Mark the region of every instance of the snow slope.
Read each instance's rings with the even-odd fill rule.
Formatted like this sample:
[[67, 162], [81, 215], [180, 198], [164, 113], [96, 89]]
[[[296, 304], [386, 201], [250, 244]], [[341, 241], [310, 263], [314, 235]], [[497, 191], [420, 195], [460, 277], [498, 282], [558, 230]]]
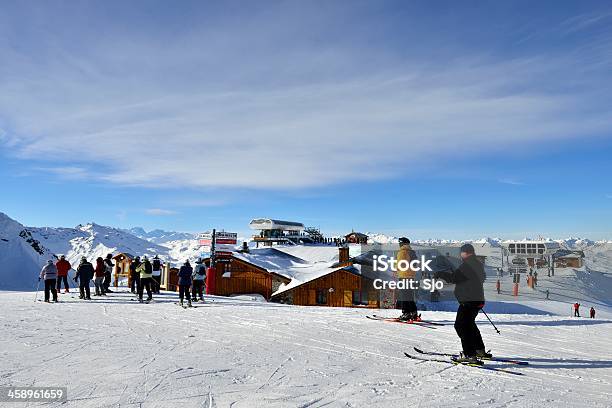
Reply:
[[52, 258], [52, 253], [38, 241], [31, 234], [24, 226], [13, 220], [3, 213], [0, 214], [0, 287], [7, 289], [22, 289], [26, 288], [34, 290], [36, 280], [41, 267], [47, 260]]
[[503, 334], [496, 334], [482, 315], [478, 323], [487, 346], [498, 356], [519, 357], [529, 362], [530, 366], [517, 366], [501, 363], [487, 364], [524, 374], [517, 376], [469, 367], [408, 360], [403, 354], [414, 346], [450, 352], [458, 350], [459, 343], [453, 328], [454, 312], [423, 312], [425, 317], [448, 325], [435, 329], [375, 321], [364, 318], [367, 310], [285, 306], [225, 298], [207, 298], [208, 303], [195, 309], [182, 310], [175, 305], [176, 294], [164, 294], [150, 305], [128, 301], [130, 295], [121, 293], [89, 302], [63, 297], [60, 304], [33, 303], [33, 293], [0, 292], [0, 351], [0, 386], [44, 385], [49, 386], [67, 386], [69, 400], [62, 407], [233, 407], [539, 407], [609, 407], [612, 400], [612, 359], [609, 344], [612, 333], [612, 321], [536, 315], [492, 315]]

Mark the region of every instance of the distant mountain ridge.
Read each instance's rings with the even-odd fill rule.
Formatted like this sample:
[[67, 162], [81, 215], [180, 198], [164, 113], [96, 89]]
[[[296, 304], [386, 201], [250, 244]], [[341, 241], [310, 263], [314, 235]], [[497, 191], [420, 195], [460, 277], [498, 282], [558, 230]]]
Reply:
[[166, 243], [171, 241], [190, 240], [195, 238], [197, 234], [190, 233], [171, 231], [167, 231], [159, 229], [155, 229], [148, 232], [141, 227], [135, 227], [130, 229], [124, 230], [139, 238], [158, 244]]
[[[200, 256], [200, 248], [193, 233], [166, 231], [158, 229], [148, 232], [138, 227], [129, 230], [99, 225], [93, 222], [79, 225], [74, 228], [26, 227], [0, 211], [0, 289], [25, 289], [34, 287], [39, 270], [46, 261], [62, 254], [75, 266], [83, 256], [90, 260], [112, 253], [125, 252], [135, 255], [159, 255], [163, 260], [176, 264], [181, 263], [188, 259], [192, 260]], [[560, 243], [563, 248], [589, 250], [587, 264], [602, 270], [612, 269], [612, 261], [610, 255], [612, 241], [594, 241], [583, 238], [568, 238], [555, 241]], [[412, 241], [416, 244], [427, 245], [458, 245], [463, 241], [438, 239]], [[370, 243], [397, 243], [397, 237], [380, 234], [370, 233]], [[467, 241], [482, 246], [499, 247], [503, 239], [499, 238], [482, 238], [477, 240]]]

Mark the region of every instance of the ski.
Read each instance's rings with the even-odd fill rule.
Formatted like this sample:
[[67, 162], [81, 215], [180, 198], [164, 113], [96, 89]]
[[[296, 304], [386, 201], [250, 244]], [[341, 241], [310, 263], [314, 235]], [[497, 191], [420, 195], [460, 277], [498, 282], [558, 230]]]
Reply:
[[[445, 326], [444, 324], [436, 322], [425, 320], [421, 320], [417, 321], [412, 321], [415, 323], [419, 323], [431, 325], [436, 326]], [[397, 320], [397, 318], [391, 318], [380, 316], [373, 314], [375, 315], [371, 315], [377, 319], [382, 319], [382, 320], [386, 319], [390, 319]]]
[[[507, 363], [519, 365], [526, 365], [530, 364], [526, 361], [524, 361], [513, 359], [501, 358], [495, 357], [490, 358], [480, 358], [481, 360]], [[458, 354], [442, 353], [440, 352], [424, 351], [416, 347], [413, 347], [415, 351], [421, 354], [428, 355], [437, 356], [452, 357], [456, 357]]]
[[430, 322], [422, 321], [403, 321], [397, 318], [388, 318], [374, 315], [372, 316], [367, 315], [366, 318], [373, 320], [389, 322], [394, 323], [405, 324], [409, 324], [423, 327], [427, 327], [433, 329], [438, 328], [434, 326], [440, 326], [437, 324], [431, 324]]
[[426, 362], [435, 362], [456, 365], [462, 365], [481, 369], [508, 374], [521, 376], [525, 374], [519, 372], [508, 370], [502, 368], [489, 366], [482, 364], [471, 364], [458, 362], [448, 359], [423, 357], [412, 355], [408, 353], [404, 353], [406, 357], [414, 360]]

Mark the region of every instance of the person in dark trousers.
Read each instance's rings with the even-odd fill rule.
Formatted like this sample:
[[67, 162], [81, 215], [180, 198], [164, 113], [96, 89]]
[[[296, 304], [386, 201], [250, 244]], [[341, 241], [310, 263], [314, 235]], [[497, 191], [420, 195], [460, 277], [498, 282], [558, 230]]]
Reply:
[[112, 277], [112, 273], [114, 264], [112, 262], [112, 254], [107, 254], [107, 255], [104, 261], [105, 268], [104, 285], [103, 284], [105, 293], [112, 293], [112, 289], [111, 291], [110, 288]]
[[134, 261], [130, 263], [130, 273], [131, 289], [131, 293], [136, 294], [138, 290], [139, 286], [140, 276], [139, 272], [137, 270], [140, 265], [140, 258], [138, 255], [134, 260]]
[[203, 290], [204, 284], [206, 277], [206, 267], [201, 258], [196, 261], [196, 265], [193, 271], [192, 278], [193, 283], [192, 292], [192, 301], [195, 302], [199, 299], [202, 303], [204, 301], [203, 294]]
[[151, 286], [152, 276], [152, 265], [147, 256], [144, 256], [143, 261], [138, 267], [137, 269], [140, 275], [140, 282], [138, 292], [139, 301], [143, 303], [143, 298], [144, 290], [146, 287], [148, 298], [147, 296], [146, 302], [152, 301], [152, 290]]
[[590, 318], [593, 319], [595, 318], [595, 314], [596, 314], [594, 307], [591, 307], [590, 310]]
[[463, 261], [458, 269], [451, 268], [450, 272], [439, 272], [435, 274], [435, 278], [444, 280], [455, 285], [454, 293], [459, 303], [454, 327], [461, 340], [463, 351], [456, 361], [462, 363], [482, 364], [479, 358], [492, 358], [491, 354], [487, 353], [479, 330], [475, 322], [476, 317], [485, 304], [483, 284], [486, 277], [483, 264], [476, 258], [474, 247], [470, 244], [463, 244], [461, 248], [461, 257]]
[[84, 257], [82, 257], [76, 273], [75, 280], [79, 283], [80, 299], [91, 300], [90, 291], [90, 283], [94, 276], [94, 269], [92, 264]]
[[152, 277], [153, 289], [153, 293], [160, 294], [161, 276], [163, 264], [157, 255], [153, 258], [152, 267]]
[[95, 279], [94, 277], [95, 292], [94, 296], [106, 296], [104, 288], [105, 270], [106, 270], [105, 266], [104, 259], [99, 256], [96, 260], [96, 266], [94, 272]]
[[[416, 321], [420, 320], [418, 313], [416, 302], [416, 289], [407, 288], [399, 290], [397, 303], [396, 307], [401, 309], [402, 313], [398, 320], [405, 321]], [[410, 240], [405, 237], [399, 238], [399, 249], [396, 255], [397, 262], [404, 261], [408, 263], [416, 258], [416, 254], [410, 246]], [[415, 279], [416, 273], [408, 267], [404, 267], [400, 268], [398, 264], [397, 273], [397, 278], [406, 280]]]
[[63, 284], [64, 282], [65, 293], [69, 293], [68, 273], [72, 267], [70, 263], [66, 260], [64, 255], [60, 255], [60, 259], [56, 264], [57, 272], [58, 276], [57, 281], [57, 292], [59, 293], [61, 289], [61, 284], [63, 280]]
[[580, 317], [580, 311], [579, 313], [580, 304], [577, 302], [573, 305], [574, 309], [574, 317]]
[[547, 289], [545, 293], [546, 293], [546, 300], [549, 300], [549, 297], [550, 293], [548, 289]]
[[45, 302], [50, 303], [50, 291], [53, 296], [53, 302], [58, 302], [56, 286], [57, 278], [57, 269], [53, 261], [54, 260], [48, 260], [47, 264], [42, 268], [39, 276], [39, 280], [43, 279], [44, 281], [45, 287], [44, 291], [45, 295]]
[[191, 307], [191, 303], [190, 290], [192, 278], [193, 270], [188, 259], [181, 267], [178, 274], [179, 296], [180, 301], [179, 302], [180, 305], [183, 306], [183, 299], [187, 297], [188, 306]]

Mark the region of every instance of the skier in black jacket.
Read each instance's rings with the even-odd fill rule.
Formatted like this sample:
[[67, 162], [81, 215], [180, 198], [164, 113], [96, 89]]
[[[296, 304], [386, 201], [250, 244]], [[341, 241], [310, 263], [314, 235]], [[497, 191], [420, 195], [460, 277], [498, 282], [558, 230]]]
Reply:
[[134, 261], [130, 263], [130, 273], [131, 289], [131, 293], [136, 294], [137, 292], [137, 288], [139, 287], [140, 283], [140, 276], [139, 271], [138, 273], [136, 269], [140, 266], [140, 258], [138, 255], [134, 260]]
[[83, 256], [79, 265], [77, 269], [76, 275], [74, 279], [79, 282], [80, 295], [79, 298], [86, 300], [91, 300], [90, 293], [90, 283], [94, 275], [94, 269], [92, 264]]
[[456, 319], [454, 326], [457, 333], [461, 340], [463, 351], [456, 361], [463, 363], [481, 364], [480, 358], [492, 358], [491, 354], [487, 353], [479, 330], [475, 322], [476, 317], [485, 304], [483, 283], [486, 278], [483, 264], [476, 258], [474, 247], [470, 244], [466, 244], [461, 247], [461, 257], [463, 261], [457, 270], [451, 268], [451, 272], [438, 272], [433, 276], [437, 279], [442, 279], [455, 285], [454, 293], [459, 303]]

